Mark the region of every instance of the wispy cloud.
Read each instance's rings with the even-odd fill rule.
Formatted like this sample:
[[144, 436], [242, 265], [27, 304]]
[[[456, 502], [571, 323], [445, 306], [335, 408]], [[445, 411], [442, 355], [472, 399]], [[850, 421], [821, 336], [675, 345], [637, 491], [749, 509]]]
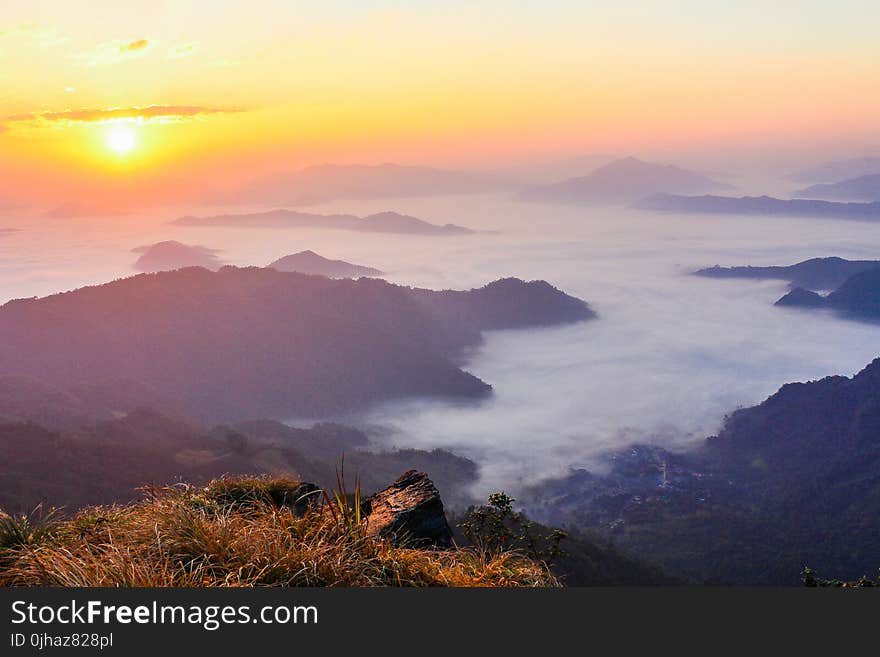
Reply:
[[70, 41], [70, 37], [54, 27], [43, 26], [31, 23], [25, 23], [10, 28], [0, 29], [0, 39], [9, 37], [13, 38], [17, 37], [29, 39], [40, 48], [50, 48], [64, 45]]
[[194, 55], [200, 49], [200, 45], [197, 41], [191, 43], [181, 44], [171, 47], [166, 54], [166, 58], [171, 60], [182, 59]]
[[222, 108], [193, 105], [151, 105], [140, 107], [88, 108], [18, 114], [7, 117], [5, 121], [6, 126], [0, 125], [0, 131], [15, 123], [46, 124], [76, 124], [124, 121], [171, 123], [197, 118], [202, 116], [242, 112], [240, 108]]
[[113, 64], [145, 55], [151, 48], [151, 41], [145, 37], [133, 40], [115, 40], [100, 44], [91, 51], [72, 55], [73, 59], [87, 66], [96, 66]]

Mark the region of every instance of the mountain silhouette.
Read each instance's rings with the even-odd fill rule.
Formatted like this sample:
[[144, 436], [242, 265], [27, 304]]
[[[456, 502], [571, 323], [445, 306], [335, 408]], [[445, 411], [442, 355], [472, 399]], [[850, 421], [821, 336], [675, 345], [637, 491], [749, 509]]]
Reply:
[[662, 193], [680, 193], [685, 194], [717, 191], [730, 188], [703, 175], [675, 166], [650, 163], [631, 157], [627, 157], [602, 166], [586, 176], [568, 179], [558, 183], [530, 188], [522, 192], [521, 198], [528, 200], [574, 203], [630, 203], [651, 195]]
[[880, 201], [880, 173], [843, 180], [835, 183], [813, 185], [795, 192], [793, 196], [801, 198], [850, 201]]
[[531, 515], [546, 522], [590, 529], [631, 553], [646, 556], [672, 574], [697, 582], [749, 585], [795, 585], [804, 565], [851, 580], [875, 569], [880, 540], [876, 528], [880, 515], [880, 358], [853, 377], [833, 376], [812, 382], [786, 384], [760, 404], [736, 410], [726, 417], [720, 432], [689, 450], [671, 452], [653, 445], [633, 445], [610, 454], [602, 474], [579, 470], [561, 478], [541, 482], [517, 497]]
[[470, 229], [452, 224], [439, 225], [429, 223], [414, 217], [393, 212], [384, 212], [361, 217], [345, 214], [318, 214], [279, 209], [265, 212], [246, 214], [228, 214], [202, 217], [194, 216], [186, 216], [176, 219], [171, 223], [188, 226], [215, 226], [265, 228], [319, 228], [368, 232], [391, 233], [436, 236], [463, 235], [473, 233]]
[[377, 401], [416, 396], [485, 397], [492, 387], [460, 368], [461, 350], [480, 343], [482, 330], [550, 325], [594, 318], [589, 305], [542, 282], [505, 279], [471, 291], [429, 291], [393, 285], [379, 279], [339, 280], [260, 268], [225, 267], [214, 272], [198, 267], [136, 276], [43, 298], [10, 301], [0, 308], [0, 369], [6, 376], [26, 376], [63, 391], [126, 379], [153, 389], [158, 396], [175, 400], [183, 411], [197, 419], [226, 420], [259, 417], [285, 419], [297, 414], [314, 415], [349, 411]]
[[828, 308], [848, 317], [873, 321], [880, 320], [880, 269], [873, 268], [851, 276], [842, 285], [826, 296], [823, 296], [797, 288], [777, 301], [775, 305], [782, 306], [810, 308]]
[[690, 196], [667, 194], [660, 194], [645, 198], [637, 203], [638, 208], [666, 212], [713, 214], [792, 216], [873, 221], [880, 219], [880, 202], [864, 203], [848, 203], [817, 200], [797, 199], [787, 200], [767, 196], [753, 197], [733, 197], [709, 195], [697, 196]]
[[177, 269], [185, 267], [196, 266], [212, 269], [217, 269], [225, 264], [215, 255], [220, 251], [200, 246], [189, 245], [174, 241], [164, 241], [153, 244], [132, 249], [132, 252], [141, 254], [133, 266], [135, 270], [143, 272], [153, 272]]
[[827, 183], [874, 174], [880, 174], [880, 157], [869, 156], [829, 162], [796, 172], [789, 177], [793, 180], [806, 183]]
[[837, 257], [825, 257], [806, 260], [790, 266], [745, 266], [725, 267], [715, 266], [694, 271], [694, 275], [715, 278], [777, 279], [788, 281], [792, 286], [804, 288], [808, 290], [833, 290], [842, 284], [853, 275], [868, 270], [880, 267], [880, 260], [848, 260]]
[[310, 250], [307, 250], [279, 258], [271, 263], [267, 267], [286, 272], [296, 272], [313, 275], [320, 275], [332, 278], [343, 278], [376, 277], [381, 276], [383, 272], [374, 268], [353, 264], [340, 260], [333, 260], [325, 258]]

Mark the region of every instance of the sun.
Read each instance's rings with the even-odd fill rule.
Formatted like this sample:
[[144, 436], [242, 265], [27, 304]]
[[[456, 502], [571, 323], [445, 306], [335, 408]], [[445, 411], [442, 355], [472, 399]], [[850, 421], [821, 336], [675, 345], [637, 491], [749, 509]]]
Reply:
[[109, 128], [106, 133], [106, 146], [112, 151], [120, 155], [124, 155], [129, 153], [135, 149], [137, 145], [137, 135], [134, 129], [127, 126], [117, 125]]

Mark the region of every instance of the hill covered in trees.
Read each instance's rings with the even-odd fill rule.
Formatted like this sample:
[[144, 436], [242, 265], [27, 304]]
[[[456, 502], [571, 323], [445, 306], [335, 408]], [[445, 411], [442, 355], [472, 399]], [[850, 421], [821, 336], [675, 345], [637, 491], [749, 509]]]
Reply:
[[42, 298], [11, 301], [0, 308], [0, 372], [69, 394], [103, 387], [112, 396], [118, 382], [152, 392], [160, 409], [164, 398], [191, 417], [212, 422], [262, 417], [285, 419], [297, 414], [314, 415], [351, 410], [376, 401], [412, 396], [484, 397], [492, 387], [459, 367], [462, 350], [479, 343], [483, 329], [521, 328], [587, 320], [596, 316], [585, 302], [567, 295], [544, 282], [504, 279], [472, 291], [430, 291], [397, 286], [378, 279], [338, 280], [260, 268], [225, 267], [217, 272], [194, 268], [138, 276]]
[[382, 276], [383, 272], [375, 268], [354, 264], [344, 261], [325, 258], [310, 250], [307, 250], [281, 257], [267, 266], [279, 271], [296, 272], [313, 275], [320, 275], [332, 278], [344, 278], [377, 277]]
[[796, 288], [776, 302], [777, 306], [809, 308], [825, 308], [833, 310], [844, 316], [856, 319], [875, 321], [880, 319], [880, 269], [872, 268], [852, 276], [829, 294], [825, 296], [800, 288]]
[[723, 267], [717, 265], [695, 271], [694, 275], [711, 278], [732, 279], [775, 279], [788, 281], [792, 286], [814, 291], [819, 290], [833, 290], [842, 284], [853, 275], [872, 269], [880, 268], [880, 260], [849, 260], [837, 257], [823, 257], [810, 259], [786, 266], [745, 266]]
[[853, 581], [876, 570], [880, 544], [876, 528], [880, 519], [880, 359], [852, 378], [833, 376], [815, 382], [788, 384], [758, 406], [737, 410], [728, 417], [722, 430], [695, 450], [675, 454], [657, 447], [638, 445], [609, 456], [607, 475], [581, 471], [537, 486], [523, 500], [530, 513], [551, 524], [592, 528], [629, 553], [648, 556], [671, 574], [717, 583], [795, 585], [804, 565]]

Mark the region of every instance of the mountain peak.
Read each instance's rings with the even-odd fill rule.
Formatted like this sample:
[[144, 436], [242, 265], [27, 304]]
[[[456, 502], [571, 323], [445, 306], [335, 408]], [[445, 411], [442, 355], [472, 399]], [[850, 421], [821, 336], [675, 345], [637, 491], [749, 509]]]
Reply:
[[601, 166], [588, 175], [569, 179], [558, 183], [533, 188], [523, 193], [525, 200], [545, 200], [557, 202], [586, 203], [631, 203], [647, 197], [659, 194], [695, 194], [718, 190], [728, 187], [701, 174], [674, 165], [645, 162], [631, 155]]
[[382, 276], [383, 272], [375, 268], [354, 264], [341, 260], [333, 260], [323, 257], [311, 250], [305, 250], [278, 259], [268, 265], [269, 268], [287, 272], [297, 272], [312, 275], [318, 275], [330, 278], [353, 278]]

